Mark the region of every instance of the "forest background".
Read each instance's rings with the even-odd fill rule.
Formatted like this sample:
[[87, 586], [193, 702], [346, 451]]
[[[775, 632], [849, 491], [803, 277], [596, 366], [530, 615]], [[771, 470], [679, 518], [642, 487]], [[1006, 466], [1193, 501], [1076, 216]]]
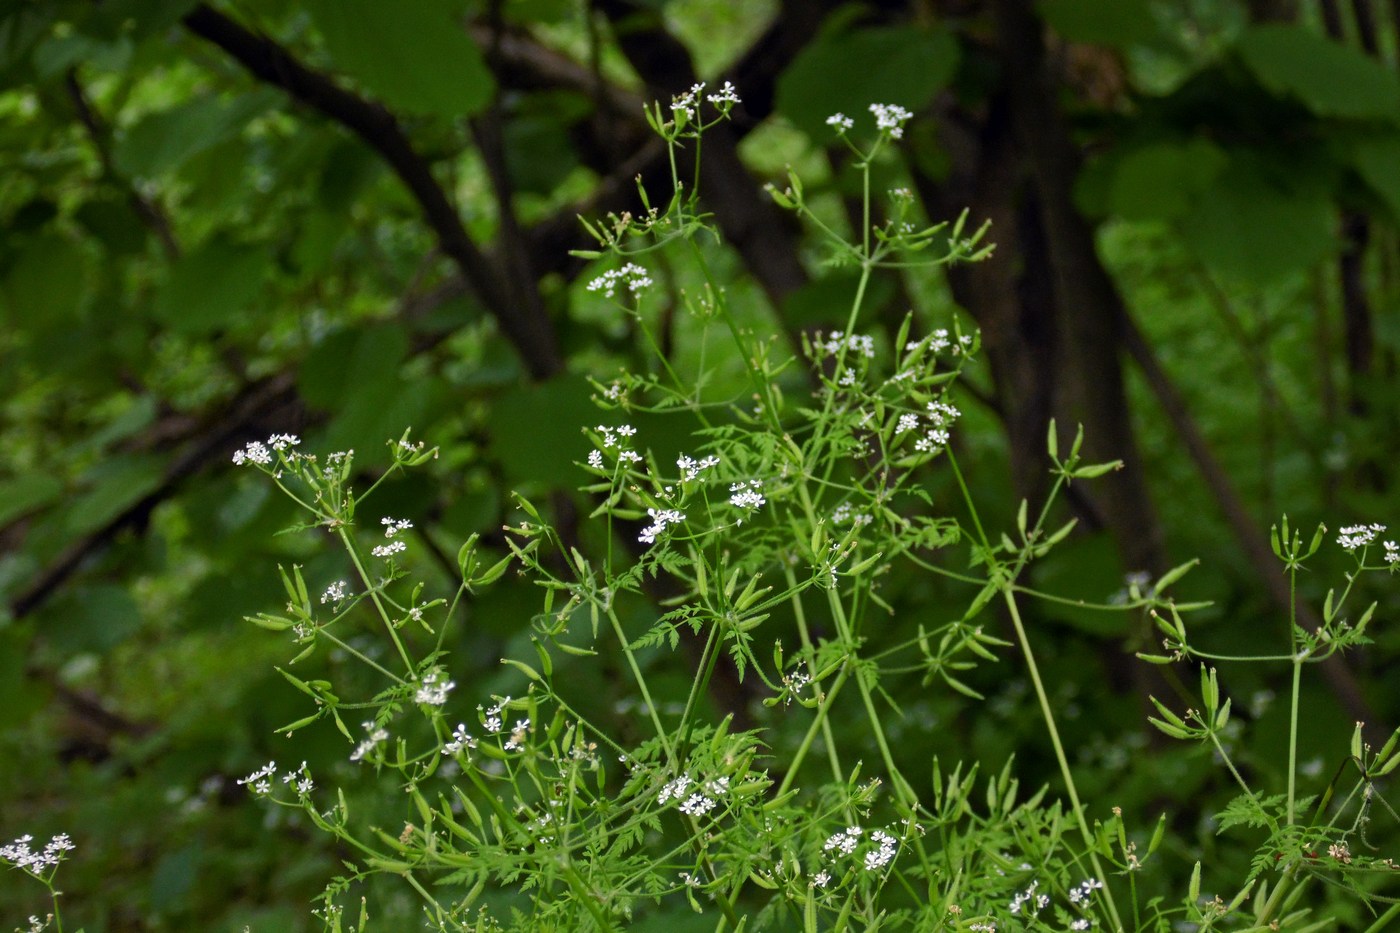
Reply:
[[[959, 389], [964, 418], [953, 441], [973, 492], [1002, 526], [1049, 491], [1046, 426], [1083, 424], [1090, 458], [1124, 460], [1124, 469], [1070, 491], [1077, 532], [1032, 571], [1037, 585], [1073, 599], [1110, 600], [1129, 578], [1200, 558], [1180, 593], [1213, 604], [1192, 622], [1222, 651], [1286, 630], [1290, 592], [1267, 535], [1284, 512], [1302, 527], [1393, 521], [1400, 428], [1396, 359], [1400, 343], [1400, 5], [1357, 0], [925, 0], [839, 3], [826, 0], [416, 0], [16, 2], [0, 12], [0, 405], [0, 838], [69, 832], [78, 847], [62, 873], [68, 913], [89, 931], [311, 929], [308, 906], [344, 855], [296, 820], [267, 816], [232, 779], [288, 752], [276, 728], [303, 715], [302, 696], [275, 672], [288, 647], [241, 620], [283, 602], [278, 563], [334, 574], [338, 558], [278, 532], [291, 522], [284, 500], [229, 461], [246, 441], [288, 431], [317, 451], [357, 449], [367, 485], [385, 443], [410, 427], [441, 456], [379, 492], [385, 513], [412, 516], [416, 570], [451, 586], [459, 544], [473, 533], [500, 556], [520, 491], [568, 527], [592, 508], [578, 492], [599, 381], [655, 366], [641, 329], [583, 287], [606, 267], [569, 254], [595, 246], [577, 219], [643, 211], [636, 183], [665, 191], [668, 153], [646, 124], [643, 103], [732, 80], [743, 103], [705, 139], [699, 191], [723, 240], [705, 247], [746, 324], [784, 346], [842, 326], [855, 282], [764, 189], [798, 171], [813, 209], [833, 228], [859, 228], [859, 194], [827, 117], [892, 102], [916, 114], [876, 186], [909, 188], [926, 219], [990, 220], [994, 256], [941, 273], [876, 275], [858, 328], [888, 346], [910, 310], [917, 330], [981, 330], [981, 352]], [[1248, 859], [1217, 840], [1208, 818], [1227, 784], [1205, 753], [1148, 734], [1149, 692], [1171, 699], [1194, 669], [1152, 668], [1132, 656], [1158, 642], [1144, 616], [1081, 612], [1071, 603], [1038, 606], [1030, 619], [1085, 797], [1152, 822], [1169, 811], [1178, 874], [1199, 859]], [[1011, 656], [967, 675], [985, 703], [905, 685], [901, 756], [1015, 765], [1027, 786], [1060, 780]], [[1353, 721], [1384, 737], [1400, 720], [1394, 587], [1381, 579], [1375, 642], [1305, 684], [1299, 755], [1324, 784]], [[532, 585], [508, 576], [468, 600], [451, 635], [454, 679], [484, 697], [512, 689], [498, 658], [519, 653], [536, 608]], [[1284, 683], [1268, 671], [1222, 669], [1247, 722], [1237, 753], [1263, 777], [1278, 776]], [[667, 355], [694, 363], [699, 350], [682, 299], [699, 286], [663, 255], [649, 271], [668, 297], [649, 313]], [[892, 631], [910, 630], [948, 601], [942, 583], [905, 572], [889, 581]], [[1300, 622], [1314, 626], [1326, 587], [1353, 564], [1330, 545], [1301, 578]], [[298, 734], [297, 757], [349, 768], [347, 739], [325, 722]], [[11, 871], [0, 876], [0, 923], [44, 911], [43, 890]], [[407, 917], [413, 901], [391, 885], [370, 889], [373, 914]], [[712, 702], [742, 713], [759, 699], [731, 676]], [[617, 683], [595, 672], [599, 703], [630, 715]], [[709, 377], [721, 395], [737, 364], [718, 361]], [[844, 742], [864, 743], [858, 721], [835, 721]], [[929, 478], [931, 496], [948, 500], [948, 478]]]

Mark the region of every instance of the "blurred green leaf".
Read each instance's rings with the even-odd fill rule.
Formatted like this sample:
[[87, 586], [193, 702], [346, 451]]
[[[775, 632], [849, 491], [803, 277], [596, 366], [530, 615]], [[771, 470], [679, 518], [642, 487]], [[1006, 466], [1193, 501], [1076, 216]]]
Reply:
[[154, 178], [177, 169], [189, 158], [242, 131], [251, 119], [274, 106], [280, 99], [276, 91], [260, 90], [255, 92], [226, 98], [209, 96], [190, 99], [165, 110], [149, 114], [117, 140], [113, 155], [117, 168], [126, 175], [136, 178]]
[[417, 0], [411, 3], [384, 3], [379, 0], [317, 0], [307, 5], [335, 62], [388, 104], [414, 112], [453, 118], [473, 114], [485, 107], [494, 94], [494, 81], [481, 55], [456, 16], [457, 5], [446, 0]]
[[895, 104], [916, 111], [951, 80], [959, 65], [959, 47], [949, 32], [935, 29], [877, 27], [831, 32], [805, 49], [778, 80], [777, 109], [816, 140], [827, 140], [835, 135], [825, 122], [832, 113], [842, 112], [857, 122], [852, 134], [857, 138], [874, 137], [875, 123], [867, 108], [873, 103]]
[[265, 251], [254, 246], [236, 243], [217, 235], [191, 253], [178, 260], [157, 295], [153, 308], [155, 317], [175, 330], [193, 334], [206, 333], [237, 322], [261, 291], [269, 265], [269, 258]]
[[1238, 49], [1245, 62], [1264, 85], [1275, 92], [1294, 96], [1319, 116], [1361, 118], [1400, 118], [1400, 82], [1386, 66], [1357, 49], [1330, 40], [1303, 26], [1270, 24], [1251, 27], [1239, 38]]
[[1038, 9], [1045, 22], [1063, 38], [1075, 42], [1119, 48], [1131, 45], [1150, 42], [1158, 37], [1159, 29], [1147, 0], [1115, 0], [1106, 4], [1100, 0], [1041, 0]]

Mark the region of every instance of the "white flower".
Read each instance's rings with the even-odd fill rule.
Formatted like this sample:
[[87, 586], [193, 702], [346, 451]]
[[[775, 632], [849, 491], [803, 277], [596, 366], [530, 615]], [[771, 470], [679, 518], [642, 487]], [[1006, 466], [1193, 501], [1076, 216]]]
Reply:
[[1341, 528], [1339, 533], [1338, 542], [1345, 550], [1350, 551], [1369, 546], [1377, 536], [1386, 530], [1386, 526], [1381, 524], [1373, 523], [1369, 525], [1354, 525]]
[[918, 425], [918, 414], [906, 413], [899, 416], [896, 428], [896, 434], [902, 434], [915, 429]]
[[719, 458], [713, 455], [707, 456], [698, 461], [687, 455], [681, 455], [676, 462], [683, 482], [691, 481], [697, 478], [706, 470], [719, 464]]
[[277, 451], [282, 451], [301, 444], [300, 438], [295, 435], [289, 434], [275, 434], [268, 438], [268, 446]]
[[232, 462], [236, 465], [243, 465], [249, 463], [260, 465], [270, 465], [273, 459], [271, 451], [261, 442], [254, 441], [247, 443], [243, 449], [233, 453]]
[[33, 852], [30, 847], [33, 840], [33, 836], [27, 834], [0, 848], [0, 860], [33, 874], [40, 874], [56, 867], [63, 858], [65, 853], [74, 850], [74, 845], [67, 834], [59, 834], [52, 837], [41, 852]]
[[822, 870], [813, 877], [811, 884], [816, 887], [824, 887], [829, 883], [831, 876], [826, 870]]
[[746, 482], [742, 481], [731, 485], [729, 502], [734, 506], [751, 511], [758, 509], [766, 503], [765, 497], [758, 491], [762, 486], [762, 480], [754, 479]]
[[719, 108], [724, 109], [726, 105], [732, 106], [741, 102], [737, 94], [737, 90], [730, 81], [726, 81], [718, 93], [707, 95], [706, 99], [712, 104]]
[[330, 584], [320, 597], [320, 604], [334, 603], [338, 603], [346, 598], [347, 588], [347, 583], [343, 579]]
[[858, 826], [851, 826], [843, 831], [832, 834], [825, 842], [823, 847], [824, 851], [835, 851], [840, 855], [850, 855], [855, 849], [863, 832], [862, 828]]
[[609, 271], [591, 281], [586, 288], [591, 292], [602, 291], [605, 297], [613, 298], [619, 285], [624, 286], [634, 295], [654, 284], [644, 268], [634, 263], [629, 263], [620, 269]]
[[662, 510], [648, 509], [648, 514], [652, 520], [653, 524], [643, 529], [639, 536], [639, 541], [648, 544], [654, 543], [658, 535], [664, 532], [667, 527], [685, 520], [685, 515], [679, 511], [671, 509]]
[[599, 450], [595, 449], [589, 452], [588, 459], [588, 464], [591, 468], [600, 470], [604, 468], [602, 456]]
[[897, 105], [887, 104], [871, 104], [868, 109], [875, 116], [878, 128], [883, 131], [887, 131], [892, 139], [902, 139], [903, 131], [903, 124], [913, 116], [911, 112]]
[[835, 128], [839, 133], [843, 133], [851, 129], [854, 124], [853, 120], [842, 113], [838, 112], [826, 118], [826, 124]]
[[242, 779], [237, 780], [236, 783], [241, 786], [251, 786], [251, 790], [255, 795], [262, 796], [270, 793], [270, 783], [268, 779], [276, 772], [277, 767], [275, 761], [269, 761], [266, 765]]
[[1388, 540], [1383, 543], [1385, 551], [1385, 559], [1387, 563], [1394, 564], [1400, 563], [1400, 546], [1393, 541]]
[[664, 785], [658, 795], [657, 804], [664, 804], [673, 799], [680, 800], [693, 781], [687, 776], [683, 775]]
[[401, 532], [413, 527], [412, 522], [408, 520], [396, 519], [388, 517], [381, 518], [381, 523], [385, 528], [385, 538], [392, 538]]
[[477, 744], [477, 740], [467, 733], [465, 724], [459, 723], [454, 730], [451, 740], [443, 746], [443, 752], [448, 755], [454, 755], [466, 749], [474, 749]]
[[445, 704], [448, 693], [456, 686], [454, 681], [444, 681], [440, 672], [433, 672], [424, 678], [415, 694], [415, 701], [421, 704], [433, 706], [441, 706]]
[[373, 548], [371, 552], [373, 556], [381, 558], [388, 558], [395, 554], [404, 552], [407, 546], [406, 543], [400, 540]]
[[367, 721], [361, 724], [367, 733], [367, 738], [359, 743], [350, 757], [351, 762], [363, 760], [375, 747], [389, 738], [389, 734], [385, 729], [378, 727], [371, 721]]
[[503, 747], [507, 751], [518, 751], [523, 749], [526, 735], [530, 725], [530, 720], [528, 717], [519, 721], [513, 726], [510, 737]]
[[681, 812], [694, 817], [699, 817], [709, 812], [716, 805], [716, 801], [698, 792], [689, 796], [680, 807]]

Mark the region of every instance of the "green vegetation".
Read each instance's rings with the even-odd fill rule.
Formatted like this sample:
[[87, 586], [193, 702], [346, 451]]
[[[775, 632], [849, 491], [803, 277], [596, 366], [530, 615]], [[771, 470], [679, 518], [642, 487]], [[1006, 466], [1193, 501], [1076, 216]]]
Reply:
[[4, 444], [0, 448], [0, 703], [1, 924], [25, 930], [644, 930], [1385, 929], [1399, 912], [1393, 779], [1400, 698], [1393, 680], [1394, 517], [1400, 100], [1395, 29], [1371, 3], [990, 1], [934, 10], [896, 5], [523, 0], [215, 5], [130, 1], [22, 4], [0, 14]]

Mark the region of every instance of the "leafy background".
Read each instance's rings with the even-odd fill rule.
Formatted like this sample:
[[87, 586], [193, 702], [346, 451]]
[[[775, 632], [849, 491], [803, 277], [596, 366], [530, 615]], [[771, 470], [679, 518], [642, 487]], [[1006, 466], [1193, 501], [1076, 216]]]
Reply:
[[[1301, 524], [1393, 520], [1400, 245], [1400, 85], [1393, 8], [1367, 0], [1095, 0], [882, 2], [463, 0], [194, 3], [184, 0], [14, 3], [0, 14], [0, 390], [0, 710], [0, 837], [69, 831], [79, 848], [61, 876], [70, 918], [90, 930], [296, 930], [340, 857], [302, 823], [267, 817], [231, 780], [271, 757], [301, 756], [337, 773], [361, 805], [395, 815], [392, 789], [350, 768], [345, 740], [329, 728], [299, 733], [294, 753], [272, 729], [303, 714], [298, 697], [272, 670], [287, 650], [240, 619], [280, 602], [275, 563], [302, 562], [309, 578], [335, 578], [341, 566], [314, 538], [275, 535], [290, 521], [284, 505], [227, 459], [245, 440], [291, 430], [319, 450], [355, 448], [371, 477], [376, 453], [408, 425], [443, 452], [432, 468], [386, 488], [377, 508], [414, 519], [421, 573], [450, 588], [457, 545], [471, 532], [496, 545], [517, 489], [576, 523], [584, 426], [598, 419], [587, 380], [652, 365], [637, 332], [581, 288], [594, 269], [566, 251], [589, 245], [575, 218], [639, 209], [634, 177], [660, 191], [665, 156], [642, 120], [642, 101], [732, 79], [744, 100], [733, 124], [705, 139], [700, 190], [725, 240], [710, 247], [736, 307], [779, 341], [841, 321], [853, 283], [762, 191], [794, 166], [832, 225], [851, 225], [853, 198], [824, 117], [889, 101], [919, 114], [880, 182], [911, 187], [930, 218], [992, 219], [996, 258], [937, 279], [890, 275], [877, 280], [866, 329], [888, 341], [907, 309], [928, 329], [960, 316], [984, 334], [957, 444], [979, 498], [1009, 522], [1019, 498], [1045, 494], [1044, 424], [1083, 422], [1097, 459], [1124, 458], [1129, 468], [1073, 499], [1083, 531], [1035, 572], [1038, 585], [1070, 596], [1110, 597], [1129, 573], [1202, 558], [1186, 592], [1215, 602], [1199, 623], [1221, 649], [1283, 640], [1287, 590], [1264, 542], [1282, 511]], [[1224, 788], [1206, 756], [1155, 748], [1144, 727], [1145, 694], [1172, 692], [1129, 653], [1151, 645], [1144, 622], [1058, 608], [1033, 620], [1092, 807], [1121, 806], [1148, 827], [1162, 809], [1173, 815], [1166, 887], [1198, 858], [1240, 862], [1248, 847], [1216, 836], [1208, 815]], [[934, 755], [1016, 765], [1029, 784], [1056, 780], [1018, 668], [1010, 661], [977, 675], [985, 705], [901, 683], [899, 750], [917, 774]], [[1302, 756], [1324, 783], [1353, 719], [1387, 734], [1400, 710], [1386, 589], [1375, 645], [1307, 684]], [[470, 604], [453, 633], [453, 677], [480, 700], [511, 687], [495, 660], [522, 646], [534, 594], [508, 579]], [[1247, 715], [1241, 758], [1264, 779], [1281, 775], [1281, 684], [1250, 670], [1222, 673]], [[957, 598], [934, 580], [910, 575], [887, 581], [892, 639]], [[656, 321], [684, 372], [703, 366], [681, 303], [687, 273], [664, 265], [653, 271], [669, 296]], [[602, 665], [572, 672], [623, 732], [631, 709]], [[43, 909], [37, 885], [0, 875], [0, 912], [7, 922]], [[368, 891], [376, 918], [410, 917], [406, 895], [390, 885]], [[1334, 548], [1303, 585], [1312, 606], [1346, 565]], [[706, 361], [717, 397], [734, 382], [733, 361]], [[746, 708], [755, 699], [740, 689], [715, 708]], [[685, 440], [647, 424], [658, 448]]]

